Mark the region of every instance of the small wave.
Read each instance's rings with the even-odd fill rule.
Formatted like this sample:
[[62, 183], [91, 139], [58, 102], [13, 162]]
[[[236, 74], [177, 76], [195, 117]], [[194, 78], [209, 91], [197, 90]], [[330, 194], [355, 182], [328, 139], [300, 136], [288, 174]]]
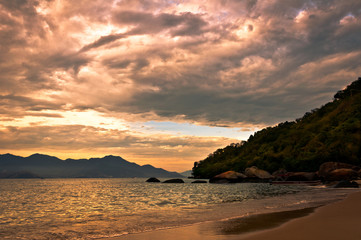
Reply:
[[[25, 236], [29, 239], [51, 239], [64, 237], [70, 239], [90, 239], [96, 237], [113, 237], [158, 229], [170, 228], [207, 221], [217, 220], [236, 217], [244, 217], [248, 214], [254, 214], [272, 211], [307, 207], [327, 199], [343, 198], [337, 194], [343, 194], [346, 190], [313, 189], [297, 186], [274, 186], [267, 184], [247, 184], [219, 185], [207, 184], [202, 186], [193, 184], [169, 185], [146, 184], [142, 182], [126, 179], [106, 179], [102, 180], [84, 179], [52, 179], [39, 182], [29, 181], [7, 181], [8, 184], [0, 184], [0, 205], [3, 211], [0, 224], [4, 227], [0, 237], [12, 239]], [[39, 203], [38, 199], [45, 199]], [[26, 227], [31, 223], [31, 228]], [[58, 234], [49, 236], [47, 234]]]

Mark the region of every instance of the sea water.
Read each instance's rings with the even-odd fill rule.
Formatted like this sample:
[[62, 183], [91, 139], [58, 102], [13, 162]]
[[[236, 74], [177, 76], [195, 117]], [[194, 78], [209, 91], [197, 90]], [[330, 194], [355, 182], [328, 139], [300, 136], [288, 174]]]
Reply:
[[186, 183], [182, 184], [147, 183], [142, 179], [0, 179], [0, 239], [91, 239], [112, 237], [141, 232], [187, 225], [200, 222], [239, 217], [255, 214], [298, 209], [318, 206], [344, 197], [350, 190], [338, 190], [321, 187], [272, 185], [265, 183], [211, 184], [192, 184], [191, 180], [185, 179]]

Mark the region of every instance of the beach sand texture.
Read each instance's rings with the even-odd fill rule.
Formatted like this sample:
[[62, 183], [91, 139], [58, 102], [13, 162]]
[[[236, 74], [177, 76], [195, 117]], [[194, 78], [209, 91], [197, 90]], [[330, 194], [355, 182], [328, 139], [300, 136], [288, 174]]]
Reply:
[[272, 240], [327, 240], [361, 240], [361, 192], [351, 193], [346, 199], [315, 209], [308, 209], [268, 214], [264, 214], [248, 218], [242, 218], [223, 221], [202, 223], [184, 227], [156, 231], [137, 234], [133, 234], [111, 239], [118, 240], [146, 240], [150, 239], [165, 240], [185, 240], [189, 239], [196, 240], [206, 239], [215, 240], [231, 240], [235, 239], [246, 240], [259, 240], [263, 239]]
[[349, 195], [345, 200], [327, 205], [318, 209], [312, 214], [303, 218], [293, 220], [277, 228], [270, 230], [266, 230], [262, 232], [256, 233], [252, 236], [239, 239], [255, 240], [259, 239], [280, 240], [292, 239], [293, 240], [303, 240], [308, 239], [313, 240], [344, 240], [361, 240], [361, 192], [357, 192]]

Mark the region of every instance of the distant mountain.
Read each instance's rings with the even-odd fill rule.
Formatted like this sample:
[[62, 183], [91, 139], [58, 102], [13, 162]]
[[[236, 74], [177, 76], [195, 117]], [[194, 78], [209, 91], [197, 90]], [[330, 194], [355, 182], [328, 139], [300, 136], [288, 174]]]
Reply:
[[230, 170], [242, 172], [247, 167], [254, 166], [272, 172], [281, 168], [291, 171], [317, 171], [321, 164], [329, 161], [349, 163], [355, 165], [361, 165], [361, 78], [358, 78], [345, 89], [337, 92], [334, 96], [334, 100], [317, 109], [305, 113], [303, 117], [291, 122], [283, 122], [274, 127], [269, 127], [259, 131], [249, 137], [249, 139], [245, 142], [230, 145], [222, 149], [218, 149], [203, 160], [195, 163], [193, 170], [194, 177], [203, 178], [209, 178], [223, 172]]
[[34, 154], [28, 157], [22, 157], [9, 154], [0, 155], [0, 178], [32, 178], [36, 177], [55, 178], [118, 178], [141, 177], [176, 178], [182, 177], [183, 176], [175, 172], [169, 172], [161, 168], [156, 168], [150, 165], [141, 166], [135, 163], [129, 162], [118, 156], [113, 156], [111, 155], [100, 158], [81, 159], [77, 160], [71, 159], [62, 160], [58, 158], [51, 156], [39, 154]]
[[187, 170], [189, 171], [180, 172], [181, 175], [187, 177], [191, 177], [192, 175], [192, 170]]

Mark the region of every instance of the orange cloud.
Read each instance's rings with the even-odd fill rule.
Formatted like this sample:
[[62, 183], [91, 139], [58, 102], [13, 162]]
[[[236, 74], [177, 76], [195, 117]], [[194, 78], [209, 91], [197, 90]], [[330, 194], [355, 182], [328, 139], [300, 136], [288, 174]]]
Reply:
[[37, 1], [0, 1], [0, 118], [2, 135], [6, 141], [0, 150], [19, 152], [39, 150], [64, 156], [68, 153], [97, 155], [118, 154], [131, 160], [136, 159], [143, 162], [163, 163], [176, 168], [189, 168], [191, 162], [197, 160], [217, 148], [239, 140], [224, 134], [205, 138], [185, 135], [184, 139], [176, 133], [156, 131], [151, 134], [135, 127], [149, 121], [189, 123], [199, 126], [215, 126], [229, 128], [257, 129], [302, 116], [305, 111], [317, 107], [331, 99], [335, 92], [357, 77], [361, 70], [361, 66], [358, 60], [361, 52], [361, 2], [356, 0], [331, 2], [289, 1], [164, 1], [85, 1], [50, 1], [41, 0]]

